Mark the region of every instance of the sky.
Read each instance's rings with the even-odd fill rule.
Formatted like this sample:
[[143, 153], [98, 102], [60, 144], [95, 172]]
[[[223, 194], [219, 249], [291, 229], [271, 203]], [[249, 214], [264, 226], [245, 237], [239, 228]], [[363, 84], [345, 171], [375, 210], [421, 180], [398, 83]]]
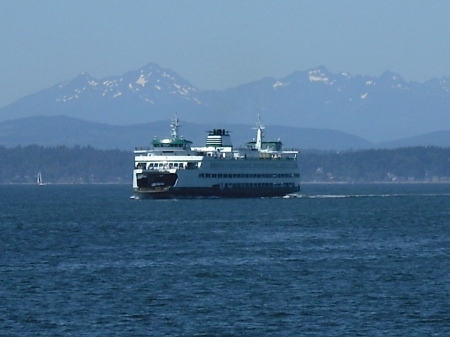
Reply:
[[115, 0], [0, 0], [0, 108], [25, 96], [47, 88], [85, 72], [98, 79], [119, 75], [151, 63], [170, 69], [201, 90], [225, 89], [267, 77], [282, 78], [296, 71], [302, 71], [319, 66], [324, 66], [333, 73], [345, 72], [354, 75], [378, 76], [388, 70], [398, 74], [406, 80], [419, 82], [450, 75], [450, 0], [421, 1], [415, 0], [245, 0], [241, 1], [225, 0], [145, 0], [121, 1]]

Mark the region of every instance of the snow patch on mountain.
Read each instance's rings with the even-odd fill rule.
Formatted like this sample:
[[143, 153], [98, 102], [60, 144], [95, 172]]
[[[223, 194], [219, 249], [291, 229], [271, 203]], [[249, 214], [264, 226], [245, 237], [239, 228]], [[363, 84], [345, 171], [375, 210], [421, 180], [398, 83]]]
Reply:
[[319, 69], [315, 70], [309, 71], [309, 80], [312, 82], [325, 82], [325, 83], [329, 81], [329, 78]]
[[145, 85], [148, 81], [142, 74], [141, 74], [137, 81], [134, 83], [140, 84], [143, 88]]
[[280, 81], [276, 81], [273, 85], [273, 88], [276, 89], [279, 87], [283, 87], [287, 85], [287, 84]]

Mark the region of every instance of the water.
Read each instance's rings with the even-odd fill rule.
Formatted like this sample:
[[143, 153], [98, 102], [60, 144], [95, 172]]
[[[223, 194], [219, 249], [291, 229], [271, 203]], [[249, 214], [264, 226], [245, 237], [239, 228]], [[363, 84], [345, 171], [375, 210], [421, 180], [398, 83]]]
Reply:
[[154, 335], [195, 336], [450, 336], [450, 185], [303, 185], [302, 198], [288, 199], [254, 199], [130, 200], [130, 186], [67, 186], [57, 185], [35, 186], [0, 186], [0, 336], [104, 336], [113, 335], [136, 336]]

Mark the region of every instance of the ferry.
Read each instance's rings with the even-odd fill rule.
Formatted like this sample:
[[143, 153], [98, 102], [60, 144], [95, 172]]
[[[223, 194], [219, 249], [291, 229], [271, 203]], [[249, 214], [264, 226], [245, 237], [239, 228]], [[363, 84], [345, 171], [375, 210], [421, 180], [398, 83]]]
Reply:
[[193, 146], [191, 141], [179, 136], [179, 121], [176, 115], [171, 124], [171, 138], [163, 139], [154, 138], [150, 148], [135, 148], [134, 153], [135, 159], [133, 175], [133, 189], [136, 194], [134, 198], [143, 198], [225, 197], [239, 198], [252, 197], [282, 197], [300, 191], [299, 150], [282, 150], [282, 141], [264, 141], [264, 128], [259, 117], [256, 128], [256, 139], [247, 143], [244, 147], [238, 148], [233, 147], [229, 131], [222, 129], [214, 129], [209, 131], [204, 146]]

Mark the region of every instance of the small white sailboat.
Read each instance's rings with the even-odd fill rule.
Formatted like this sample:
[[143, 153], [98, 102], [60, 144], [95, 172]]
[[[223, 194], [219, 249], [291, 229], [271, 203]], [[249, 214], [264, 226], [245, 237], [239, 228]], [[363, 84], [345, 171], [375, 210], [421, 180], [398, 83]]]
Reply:
[[37, 176], [37, 184], [41, 186], [46, 184], [43, 182], [43, 181], [41, 172], [39, 172]]

